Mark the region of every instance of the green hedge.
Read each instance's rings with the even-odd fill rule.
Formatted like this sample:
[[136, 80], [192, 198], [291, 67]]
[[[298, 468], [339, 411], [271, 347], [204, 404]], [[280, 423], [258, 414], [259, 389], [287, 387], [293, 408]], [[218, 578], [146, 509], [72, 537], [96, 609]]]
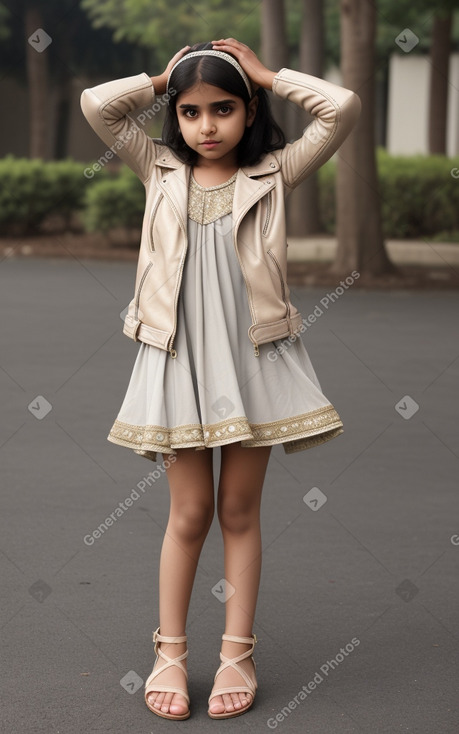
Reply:
[[133, 228], [140, 228], [142, 224], [143, 213], [145, 208], [145, 189], [139, 178], [126, 166], [122, 166], [118, 177], [113, 179], [101, 180], [88, 187], [85, 198], [85, 209], [82, 215], [82, 221], [87, 231], [107, 231], [112, 228], [120, 227]]
[[[106, 167], [89, 176], [84, 173], [93, 170], [89, 165], [68, 159], [52, 162], [8, 156], [0, 161], [0, 234], [38, 234], [49, 216], [59, 215], [68, 226], [72, 215], [77, 213], [82, 227], [87, 231], [107, 231], [114, 227], [140, 228], [145, 205], [145, 189], [136, 175], [125, 164], [117, 171]], [[459, 231], [459, 179], [450, 175], [453, 168], [459, 169], [459, 159], [442, 156], [391, 156], [381, 147], [376, 151], [382, 204], [382, 219], [385, 238], [416, 238], [457, 239]], [[319, 171], [321, 214], [325, 232], [335, 232], [335, 180], [336, 162], [329, 160]]]
[[[84, 177], [84, 164], [69, 159], [45, 162], [40, 159], [16, 158], [11, 154], [0, 160], [0, 234], [38, 234], [45, 220], [56, 215], [62, 218], [64, 226], [69, 224], [72, 214], [84, 208], [86, 188], [91, 187], [96, 180]], [[109, 175], [106, 170], [97, 174], [103, 178]]]
[[[382, 221], [384, 237], [396, 239], [428, 237], [448, 239], [456, 239], [459, 232], [459, 178], [454, 178], [450, 171], [455, 168], [459, 171], [459, 158], [450, 158], [438, 155], [426, 156], [391, 156], [383, 148], [378, 148], [376, 152], [382, 211]], [[335, 161], [330, 160], [319, 170], [320, 202], [322, 221], [327, 232], [335, 232]]]

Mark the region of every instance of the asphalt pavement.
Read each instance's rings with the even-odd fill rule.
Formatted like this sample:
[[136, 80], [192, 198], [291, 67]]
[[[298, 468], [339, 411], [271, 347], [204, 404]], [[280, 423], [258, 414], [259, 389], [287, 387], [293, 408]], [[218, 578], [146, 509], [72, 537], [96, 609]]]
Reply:
[[[151, 635], [157, 624], [158, 563], [169, 503], [167, 480], [162, 472], [136, 499], [137, 489], [159, 465], [105, 439], [124, 397], [138, 345], [123, 335], [120, 314], [131, 300], [136, 263], [6, 258], [0, 264], [1, 333], [0, 380], [2, 419], [0, 428], [2, 613], [2, 731], [23, 734], [145, 734], [175, 731], [207, 733], [229, 731], [329, 734], [456, 734], [459, 730], [458, 612], [459, 520], [458, 474], [459, 294], [453, 291], [381, 291], [292, 287], [290, 296], [305, 318], [315, 313], [302, 337], [325, 393], [344, 420], [344, 434], [318, 447], [286, 456], [281, 445], [273, 447], [265, 482], [262, 507], [262, 578], [255, 623], [258, 690], [252, 710], [236, 720], [212, 721], [206, 713], [224, 625], [222, 541], [216, 517], [201, 555], [188, 618], [190, 718], [184, 722], [163, 721], [150, 712], [143, 702], [143, 684], [155, 662]], [[104, 531], [96, 530], [119, 507], [125, 508]], [[214, 475], [218, 482], [220, 448], [214, 450]]]

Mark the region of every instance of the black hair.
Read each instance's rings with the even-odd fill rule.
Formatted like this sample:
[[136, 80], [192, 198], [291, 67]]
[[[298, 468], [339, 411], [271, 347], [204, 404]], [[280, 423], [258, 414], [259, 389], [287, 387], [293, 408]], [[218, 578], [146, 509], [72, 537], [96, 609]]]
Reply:
[[[177, 117], [176, 104], [179, 94], [191, 88], [200, 81], [222, 88], [229, 93], [242, 98], [247, 112], [250, 98], [246, 85], [241, 75], [233, 66], [223, 59], [213, 55], [193, 56], [187, 62], [179, 63], [172, 73], [169, 82], [169, 89], [174, 91], [168, 102], [162, 133], [162, 140], [183, 162], [193, 165], [198, 160], [198, 153], [187, 145], [181, 133]], [[269, 98], [265, 89], [260, 85], [254, 95], [259, 98], [255, 117], [250, 127], [246, 127], [242, 137], [237, 147], [237, 162], [239, 166], [253, 165], [259, 161], [263, 154], [286, 146], [286, 140], [283, 132], [272, 116]], [[212, 49], [212, 42], [194, 44], [184, 55], [193, 51]]]

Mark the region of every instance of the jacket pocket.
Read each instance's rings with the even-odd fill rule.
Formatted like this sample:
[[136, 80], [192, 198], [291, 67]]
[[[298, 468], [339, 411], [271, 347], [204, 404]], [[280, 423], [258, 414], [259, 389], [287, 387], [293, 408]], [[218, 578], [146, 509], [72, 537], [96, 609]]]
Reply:
[[159, 192], [156, 199], [153, 203], [149, 219], [148, 232], [150, 251], [154, 252], [155, 250], [154, 242], [153, 237], [153, 231], [154, 219], [159, 205], [163, 197], [163, 192]]
[[272, 193], [270, 190], [266, 196], [266, 210], [262, 232], [263, 237], [267, 235], [269, 228], [271, 218], [272, 208]]
[[139, 283], [135, 300], [135, 320], [139, 320], [139, 305], [141, 292], [145, 281], [148, 274], [150, 270], [154, 263], [150, 261], [144, 270]]

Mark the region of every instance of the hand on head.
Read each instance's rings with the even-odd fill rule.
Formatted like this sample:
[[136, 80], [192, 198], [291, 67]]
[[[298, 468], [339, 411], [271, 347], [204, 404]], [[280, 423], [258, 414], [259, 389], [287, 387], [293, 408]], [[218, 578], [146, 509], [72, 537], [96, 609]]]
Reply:
[[[260, 86], [271, 89], [273, 72], [267, 69], [249, 47], [233, 38], [216, 40], [211, 41], [213, 49], [232, 54], [237, 60], [240, 65], [249, 78], [252, 86], [254, 94]], [[190, 50], [191, 46], [187, 45], [178, 51], [170, 60], [165, 70], [159, 77], [166, 83], [170, 73], [175, 64]]]
[[230, 53], [235, 57], [251, 81], [254, 92], [261, 86], [270, 89], [272, 84], [272, 72], [265, 67], [252, 50], [246, 45], [233, 38], [227, 38], [212, 41], [213, 48], [219, 50]]
[[189, 45], [181, 48], [171, 59], [168, 63], [165, 70], [159, 77], [163, 82], [165, 86], [170, 72], [179, 59], [190, 49]]

